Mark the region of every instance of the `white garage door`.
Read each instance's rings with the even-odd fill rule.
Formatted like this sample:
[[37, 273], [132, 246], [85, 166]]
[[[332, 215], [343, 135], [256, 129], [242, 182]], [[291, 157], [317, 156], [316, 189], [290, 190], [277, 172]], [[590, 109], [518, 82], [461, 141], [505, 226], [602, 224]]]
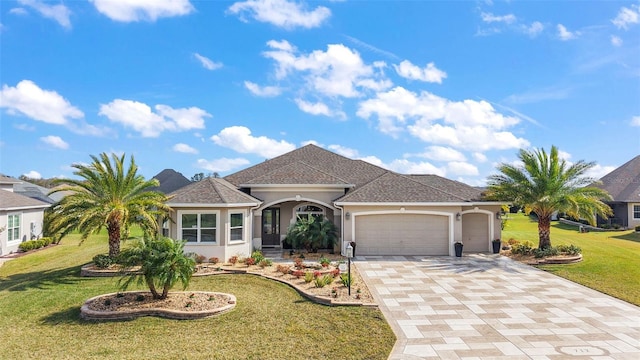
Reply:
[[462, 216], [462, 241], [464, 245], [463, 250], [465, 252], [487, 252], [490, 248], [489, 229], [488, 218], [487, 214], [479, 213], [469, 213]]
[[355, 238], [356, 242], [356, 255], [449, 255], [449, 248], [448, 244], [449, 232], [448, 217], [431, 215], [415, 214], [389, 214], [385, 215], [366, 215], [354, 217], [356, 222]]

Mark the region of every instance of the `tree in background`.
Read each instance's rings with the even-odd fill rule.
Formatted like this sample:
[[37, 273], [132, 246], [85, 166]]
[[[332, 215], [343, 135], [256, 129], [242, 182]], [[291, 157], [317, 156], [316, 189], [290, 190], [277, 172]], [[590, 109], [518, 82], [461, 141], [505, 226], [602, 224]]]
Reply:
[[558, 149], [553, 145], [550, 153], [546, 153], [544, 149], [538, 149], [531, 151], [521, 149], [518, 156], [522, 164], [516, 165], [503, 163], [498, 166], [499, 174], [489, 176], [487, 197], [491, 199], [512, 202], [525, 208], [525, 213], [533, 212], [538, 216], [539, 249], [551, 248], [550, 229], [551, 218], [554, 212], [561, 212], [576, 218], [586, 219], [594, 226], [596, 214], [606, 218], [612, 214], [612, 209], [601, 200], [610, 199], [609, 193], [592, 185], [597, 180], [585, 176], [586, 172], [593, 167], [596, 163], [581, 160], [571, 165], [559, 157]]

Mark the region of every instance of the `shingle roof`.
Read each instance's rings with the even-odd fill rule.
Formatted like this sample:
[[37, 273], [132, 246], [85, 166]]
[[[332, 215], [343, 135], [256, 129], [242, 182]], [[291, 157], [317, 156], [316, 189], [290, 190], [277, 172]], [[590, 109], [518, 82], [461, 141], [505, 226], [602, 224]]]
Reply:
[[22, 182], [21, 180], [6, 176], [2, 175], [0, 175], [0, 184], [17, 184]]
[[460, 195], [456, 195], [421, 181], [416, 180], [411, 176], [403, 175], [388, 171], [383, 175], [360, 187], [355, 189], [336, 201], [339, 203], [351, 203], [356, 202], [369, 203], [373, 202], [388, 203], [398, 203], [405, 202], [410, 203], [433, 202], [454, 202], [459, 203], [471, 200]]
[[190, 184], [192, 182], [180, 173], [172, 169], [165, 169], [153, 177], [160, 182], [160, 186], [152, 189], [152, 190], [161, 192], [167, 194], [179, 189]]
[[192, 183], [169, 194], [173, 198], [167, 203], [171, 206], [173, 204], [245, 204], [249, 203], [258, 205], [260, 201], [253, 197], [238, 190], [234, 185], [221, 178], [208, 177], [200, 181]]
[[50, 205], [48, 203], [6, 190], [0, 190], [0, 210], [5, 211], [18, 208], [45, 208]]
[[640, 154], [611, 172], [600, 179], [603, 184], [595, 185], [607, 191], [612, 196], [614, 201], [621, 202], [640, 202]]
[[436, 188], [445, 192], [455, 194], [469, 201], [474, 200], [481, 200], [483, 189], [470, 186], [461, 182], [448, 179], [440, 176], [429, 174], [413, 174], [408, 176], [413, 179], [422, 183]]
[[253, 179], [246, 184], [325, 184], [323, 185], [331, 184], [348, 185], [347, 181], [322, 171], [301, 161], [296, 161], [296, 162], [280, 167], [268, 173]]
[[235, 173], [224, 178], [237, 186], [244, 184], [249, 184], [257, 178], [270, 173], [280, 168], [297, 162], [301, 162], [325, 174], [342, 180], [349, 184], [360, 186], [385, 173], [387, 170], [361, 160], [353, 160], [311, 144], [305, 146]]

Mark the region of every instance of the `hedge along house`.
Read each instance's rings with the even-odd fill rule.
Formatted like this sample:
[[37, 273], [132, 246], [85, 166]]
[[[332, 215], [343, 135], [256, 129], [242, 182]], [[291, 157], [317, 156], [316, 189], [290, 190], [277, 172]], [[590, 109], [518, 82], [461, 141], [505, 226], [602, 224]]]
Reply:
[[188, 240], [186, 250], [210, 257], [214, 256], [224, 259], [234, 255], [246, 256], [255, 248], [282, 248], [287, 230], [299, 217], [320, 215], [336, 224], [340, 233], [339, 249], [344, 250], [349, 242], [356, 242], [356, 255], [454, 255], [453, 244], [459, 241], [464, 243], [466, 252], [487, 252], [491, 250], [491, 239], [500, 238], [500, 203], [483, 201], [479, 190], [459, 182], [432, 175], [402, 175], [360, 160], [350, 159], [313, 145], [308, 145], [222, 178], [208, 178], [175, 191], [168, 204], [173, 208], [170, 237]]

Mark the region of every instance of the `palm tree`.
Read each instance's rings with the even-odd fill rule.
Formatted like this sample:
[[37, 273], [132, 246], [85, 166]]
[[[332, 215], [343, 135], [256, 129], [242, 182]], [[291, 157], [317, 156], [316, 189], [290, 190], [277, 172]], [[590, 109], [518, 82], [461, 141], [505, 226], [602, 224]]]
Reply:
[[137, 174], [137, 168], [133, 156], [125, 173], [124, 154], [120, 157], [112, 153], [111, 160], [105, 152], [98, 157], [91, 155], [93, 161], [90, 165], [77, 164], [71, 165], [76, 169], [75, 173], [81, 180], [61, 179], [55, 181], [64, 185], [56, 188], [52, 192], [69, 192], [69, 194], [53, 205], [48, 216], [48, 233], [60, 240], [76, 228], [82, 235], [82, 241], [106, 227], [109, 241], [109, 257], [116, 258], [120, 252], [120, 237], [127, 237], [129, 226], [138, 223], [146, 234], [152, 234], [158, 231], [157, 218], [163, 216], [171, 210], [165, 203], [169, 198], [162, 193], [148, 189], [159, 186], [157, 179], [145, 180], [143, 176]]
[[595, 222], [595, 213], [605, 218], [612, 214], [610, 207], [604, 203], [602, 199], [611, 199], [606, 191], [590, 185], [595, 183], [595, 179], [584, 176], [587, 171], [593, 167], [595, 163], [581, 160], [573, 164], [567, 163], [564, 159], [560, 159], [557, 148], [552, 146], [550, 153], [546, 153], [544, 149], [538, 149], [531, 151], [521, 149], [518, 156], [523, 165], [519, 166], [503, 163], [498, 166], [499, 174], [489, 176], [487, 197], [497, 200], [509, 201], [525, 207], [526, 213], [533, 212], [538, 216], [539, 249], [551, 247], [550, 232], [550, 220], [554, 212], [562, 212], [576, 218], [587, 219], [593, 226]]
[[[168, 296], [169, 290], [180, 280], [184, 289], [186, 289], [195, 270], [195, 260], [190, 256], [184, 253], [184, 242], [178, 241], [168, 238], [161, 238], [149, 237], [135, 243], [123, 250], [119, 257], [119, 262], [126, 273], [120, 281], [121, 289], [125, 290], [136, 278], [138, 284], [146, 284], [155, 299], [164, 299]], [[126, 271], [135, 266], [141, 267], [136, 271]]]
[[290, 244], [296, 249], [303, 248], [310, 252], [316, 252], [321, 248], [328, 248], [332, 250], [335, 242], [337, 241], [337, 228], [331, 221], [322, 217], [306, 216], [302, 217], [298, 217], [297, 221], [289, 229], [285, 241]]

